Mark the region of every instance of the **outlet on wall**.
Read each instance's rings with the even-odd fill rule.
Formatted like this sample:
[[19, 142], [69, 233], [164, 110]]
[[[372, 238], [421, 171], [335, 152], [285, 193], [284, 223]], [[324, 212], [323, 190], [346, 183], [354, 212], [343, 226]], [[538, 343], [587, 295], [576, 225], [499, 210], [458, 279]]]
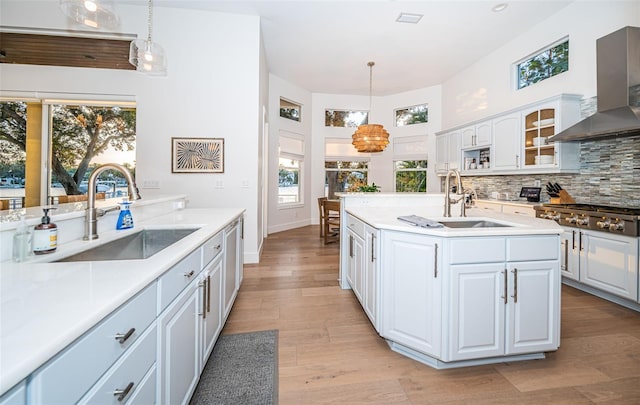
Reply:
[[535, 181], [534, 179], [534, 186], [536, 187], [540, 187], [541, 183], [541, 181], [536, 179]]

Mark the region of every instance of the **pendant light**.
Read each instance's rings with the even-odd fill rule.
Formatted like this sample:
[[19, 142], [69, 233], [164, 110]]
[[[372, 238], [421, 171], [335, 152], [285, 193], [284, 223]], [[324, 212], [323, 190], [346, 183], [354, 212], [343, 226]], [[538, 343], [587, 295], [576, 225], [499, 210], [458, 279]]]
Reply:
[[60, 0], [59, 4], [61, 9], [68, 18], [79, 24], [96, 29], [102, 29], [115, 30], [119, 25], [119, 19], [113, 10], [113, 0]]
[[152, 41], [152, 0], [148, 0], [148, 34], [147, 39], [137, 39], [131, 42], [130, 49], [129, 62], [136, 67], [137, 71], [152, 75], [166, 75], [166, 58], [162, 46]]
[[[383, 125], [377, 124], [367, 124], [365, 125], [360, 125], [356, 131], [352, 136], [352, 143], [358, 152], [380, 152], [384, 150], [388, 144], [389, 133], [384, 129]], [[371, 113], [372, 87], [372, 67], [376, 64], [371, 61], [366, 64], [369, 66], [370, 74], [369, 99], [370, 97], [369, 114], [369, 118]]]

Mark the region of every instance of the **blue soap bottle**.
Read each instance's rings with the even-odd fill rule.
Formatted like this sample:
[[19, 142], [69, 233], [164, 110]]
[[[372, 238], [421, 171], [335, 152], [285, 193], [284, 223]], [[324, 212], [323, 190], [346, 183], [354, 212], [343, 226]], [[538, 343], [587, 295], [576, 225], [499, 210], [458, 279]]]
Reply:
[[131, 202], [127, 201], [123, 201], [121, 204], [120, 202], [121, 208], [118, 220], [116, 226], [116, 230], [120, 230], [133, 228], [134, 224], [132, 215], [130, 209]]

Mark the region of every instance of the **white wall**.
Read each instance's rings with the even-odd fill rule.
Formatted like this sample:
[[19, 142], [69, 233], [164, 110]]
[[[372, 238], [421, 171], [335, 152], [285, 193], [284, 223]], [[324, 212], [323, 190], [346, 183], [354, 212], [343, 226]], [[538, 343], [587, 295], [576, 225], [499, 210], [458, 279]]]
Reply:
[[[269, 193], [268, 210], [268, 232], [273, 233], [303, 226], [310, 224], [311, 209], [317, 207], [317, 202], [310, 186], [315, 168], [314, 164], [318, 152], [312, 144], [311, 130], [312, 126], [311, 107], [312, 101], [310, 92], [292, 84], [270, 73], [269, 78], [269, 150], [268, 187]], [[278, 207], [278, 138], [282, 131], [299, 135], [304, 138], [305, 150], [303, 173], [303, 179], [302, 200], [300, 204], [284, 207]], [[299, 122], [279, 117], [279, 105], [281, 96], [302, 106], [302, 116]]]
[[[188, 194], [189, 207], [245, 207], [245, 262], [255, 262], [258, 258], [258, 186], [255, 181], [258, 176], [259, 137], [261, 124], [260, 70], [267, 69], [260, 64], [260, 24], [259, 17], [156, 7], [153, 16], [153, 39], [163, 46], [168, 57], [168, 76], [154, 79], [132, 71], [0, 64], [0, 90], [63, 92], [69, 93], [123, 94], [134, 95], [137, 102], [137, 182], [140, 186], [147, 180], [158, 180], [161, 190], [141, 190], [143, 197], [154, 192]], [[224, 138], [225, 165], [223, 174], [171, 174], [171, 137], [205, 137]], [[27, 1], [3, 0], [0, 24], [8, 26], [67, 29], [67, 22], [58, 7], [58, 1]], [[123, 32], [147, 37], [147, 6], [119, 6]]]
[[[596, 96], [596, 39], [627, 25], [640, 26], [640, 1], [583, 1], [579, 0], [572, 3], [531, 30], [513, 39], [497, 50], [478, 61], [443, 84], [443, 129], [456, 126], [520, 106], [563, 93], [581, 94], [586, 97]], [[569, 71], [520, 90], [515, 90], [514, 78], [512, 64], [560, 39], [569, 35], [570, 47], [570, 60]]]

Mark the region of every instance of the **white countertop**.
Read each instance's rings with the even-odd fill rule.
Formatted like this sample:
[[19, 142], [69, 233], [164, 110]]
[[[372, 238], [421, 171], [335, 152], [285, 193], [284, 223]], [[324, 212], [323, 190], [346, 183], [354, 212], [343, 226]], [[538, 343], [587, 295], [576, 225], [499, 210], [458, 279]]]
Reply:
[[[136, 223], [136, 227], [130, 230], [101, 232], [100, 239], [93, 241], [75, 241], [59, 246], [55, 253], [36, 257], [24, 263], [2, 262], [0, 274], [0, 395], [19, 382], [121, 305], [156, 279], [184, 257], [243, 213], [244, 209], [185, 209]], [[118, 261], [115, 267], [113, 261], [49, 263], [43, 262], [59, 259], [93, 246], [121, 237], [125, 233], [133, 233], [146, 228], [201, 228], [146, 260], [134, 260]]]
[[[434, 216], [432, 207], [398, 207], [392, 209], [388, 207], [359, 207], [346, 208], [347, 212], [362, 220], [375, 228], [423, 234], [444, 237], [454, 237], [510, 235], [531, 235], [560, 234], [564, 231], [556, 222], [542, 219], [510, 214], [505, 214], [483, 210], [479, 208], [470, 208], [466, 210], [467, 217], [461, 218], [457, 209], [452, 211], [452, 217]], [[501, 223], [510, 226], [506, 227], [480, 228], [425, 228], [412, 225], [397, 219], [397, 216], [416, 215], [436, 221], [485, 220]]]

